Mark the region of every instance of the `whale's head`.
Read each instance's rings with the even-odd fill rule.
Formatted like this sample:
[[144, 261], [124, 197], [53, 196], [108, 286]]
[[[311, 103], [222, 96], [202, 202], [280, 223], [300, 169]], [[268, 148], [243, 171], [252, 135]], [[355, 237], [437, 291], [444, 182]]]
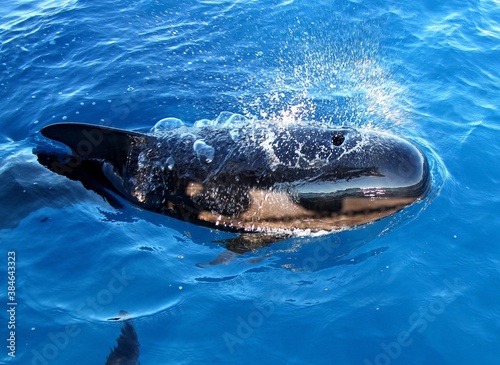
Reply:
[[[44, 136], [63, 143], [72, 149], [70, 156], [38, 153], [40, 162], [56, 172], [82, 182], [96, 191], [111, 188], [143, 208], [195, 223], [237, 232], [266, 232], [280, 230], [330, 231], [372, 222], [392, 214], [425, 197], [429, 190], [431, 181], [427, 159], [420, 149], [410, 141], [384, 132], [318, 125], [294, 126], [285, 127], [266, 124], [247, 126], [215, 126], [182, 128], [173, 130], [161, 137], [91, 125], [64, 123], [44, 127], [41, 132]], [[200, 158], [199, 145], [210, 151], [210, 158]]]
[[287, 191], [297, 208], [305, 213], [301, 223], [296, 222], [300, 228], [308, 228], [308, 225], [320, 229], [328, 230], [367, 223], [387, 216], [425, 197], [429, 190], [431, 181], [428, 162], [422, 151], [414, 144], [407, 140], [388, 133], [371, 130], [359, 130], [348, 128], [319, 129], [315, 128], [297, 128], [284, 131], [276, 136], [272, 144], [271, 157], [274, 161], [273, 173], [281, 176], [278, 190]]

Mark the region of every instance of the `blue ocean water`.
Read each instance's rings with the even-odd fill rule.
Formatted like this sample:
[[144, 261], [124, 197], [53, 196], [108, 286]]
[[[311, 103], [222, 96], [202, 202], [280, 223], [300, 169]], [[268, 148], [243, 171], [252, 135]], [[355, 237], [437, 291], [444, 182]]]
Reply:
[[[500, 4], [497, 0], [451, 1], [204, 0], [166, 1], [13, 0], [0, 5], [0, 194], [1, 198], [0, 247], [0, 323], [2, 363], [31, 364], [103, 363], [120, 332], [121, 322], [109, 321], [123, 309], [132, 314], [139, 339], [141, 364], [187, 364], [210, 363], [237, 364], [498, 364], [500, 360], [500, 262], [499, 233], [500, 133]], [[95, 193], [40, 166], [32, 153], [40, 128], [53, 122], [70, 121], [103, 124], [126, 129], [148, 130], [160, 119], [174, 116], [189, 124], [201, 119], [215, 119], [223, 111], [289, 122], [313, 120], [390, 131], [419, 143], [432, 161], [434, 187], [431, 198], [396, 216], [365, 227], [326, 236], [295, 238], [243, 255], [227, 265], [200, 268], [195, 264], [212, 260], [225, 249], [215, 241], [229, 236], [141, 210], [125, 202], [125, 209], [115, 209]], [[8, 252], [16, 252], [15, 317], [8, 314]], [[9, 321], [15, 319], [15, 357], [9, 356]]]

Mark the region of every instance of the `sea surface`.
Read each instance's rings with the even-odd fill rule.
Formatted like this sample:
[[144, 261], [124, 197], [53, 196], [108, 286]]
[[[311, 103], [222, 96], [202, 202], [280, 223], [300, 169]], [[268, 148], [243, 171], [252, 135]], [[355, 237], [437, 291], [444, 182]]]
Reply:
[[[200, 0], [172, 1], [8, 0], [0, 4], [0, 362], [7, 364], [104, 364], [123, 324], [114, 320], [122, 309], [130, 313], [139, 339], [141, 364], [354, 364], [365, 365], [416, 364], [500, 364], [500, 2], [496, 0], [404, 1], [322, 0]], [[39, 130], [50, 123], [66, 121], [94, 123], [132, 130], [148, 130], [160, 120], [170, 116], [191, 124], [202, 119], [214, 120], [223, 112], [242, 114], [248, 118], [287, 123], [312, 121], [387, 131], [408, 138], [419, 145], [430, 159], [434, 186], [428, 198], [397, 215], [367, 226], [319, 237], [297, 237], [239, 256], [227, 265], [199, 267], [225, 251], [220, 241], [232, 235], [192, 225], [142, 210], [125, 201], [119, 210], [95, 193], [40, 166], [32, 152], [40, 140]], [[15, 257], [15, 288], [8, 284]]]

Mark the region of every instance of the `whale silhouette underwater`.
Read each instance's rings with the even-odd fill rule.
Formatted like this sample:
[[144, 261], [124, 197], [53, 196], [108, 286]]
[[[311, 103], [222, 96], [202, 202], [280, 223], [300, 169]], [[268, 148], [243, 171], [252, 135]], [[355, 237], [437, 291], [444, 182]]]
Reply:
[[187, 125], [156, 125], [149, 134], [89, 124], [73, 123], [61, 123], [49, 125], [40, 130], [44, 137], [60, 142], [69, 148], [58, 148], [52, 141], [49, 148], [34, 149], [40, 163], [56, 173], [82, 182], [84, 186], [105, 195], [118, 194], [144, 209], [196, 224], [236, 233], [245, 239], [236, 239], [229, 249], [235, 252], [242, 252], [301, 233], [326, 233], [375, 221], [388, 216], [425, 197], [430, 188], [430, 173], [426, 156], [416, 145], [407, 140], [385, 132], [331, 126], [313, 123], [305, 125], [280, 125], [263, 122]]
[[140, 345], [137, 334], [133, 325], [132, 320], [126, 311], [120, 311], [119, 316], [115, 318], [110, 318], [109, 320], [123, 321], [123, 323], [120, 334], [116, 341], [117, 345], [113, 348], [111, 350], [106, 360], [105, 365], [140, 365], [139, 359], [139, 349]]

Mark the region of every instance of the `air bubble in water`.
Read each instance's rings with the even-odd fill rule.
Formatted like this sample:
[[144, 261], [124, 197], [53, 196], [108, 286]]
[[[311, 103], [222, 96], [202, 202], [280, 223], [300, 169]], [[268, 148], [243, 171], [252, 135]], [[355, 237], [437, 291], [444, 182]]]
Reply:
[[155, 133], [166, 131], [181, 127], [185, 125], [181, 119], [175, 118], [169, 117], [171, 118], [166, 118], [162, 119], [156, 123], [154, 127], [150, 130], [150, 132]]
[[174, 168], [175, 164], [175, 160], [170, 156], [166, 161], [166, 165], [169, 170], [172, 170]]
[[239, 138], [239, 130], [235, 129], [234, 129], [229, 132], [231, 138], [235, 143]]
[[240, 114], [225, 111], [220, 113], [215, 122], [216, 125], [224, 126], [228, 126], [240, 123], [246, 122], [248, 119], [244, 116]]
[[227, 120], [225, 125], [228, 126], [238, 124], [242, 124], [248, 121], [248, 119], [244, 116], [240, 114], [235, 113]]
[[227, 123], [233, 115], [233, 113], [225, 111], [221, 112], [215, 121], [215, 124], [218, 125], [227, 125]]
[[193, 148], [199, 160], [203, 162], [209, 163], [213, 161], [215, 151], [213, 147], [205, 143], [205, 141], [201, 140], [196, 140], [193, 145]]
[[194, 127], [200, 128], [202, 127], [211, 126], [215, 124], [214, 121], [207, 119], [203, 119], [199, 120], [194, 123]]
[[190, 133], [184, 133], [182, 134], [181, 134], [180, 138], [183, 142], [185, 145], [193, 143], [196, 139], [196, 137], [194, 134]]

